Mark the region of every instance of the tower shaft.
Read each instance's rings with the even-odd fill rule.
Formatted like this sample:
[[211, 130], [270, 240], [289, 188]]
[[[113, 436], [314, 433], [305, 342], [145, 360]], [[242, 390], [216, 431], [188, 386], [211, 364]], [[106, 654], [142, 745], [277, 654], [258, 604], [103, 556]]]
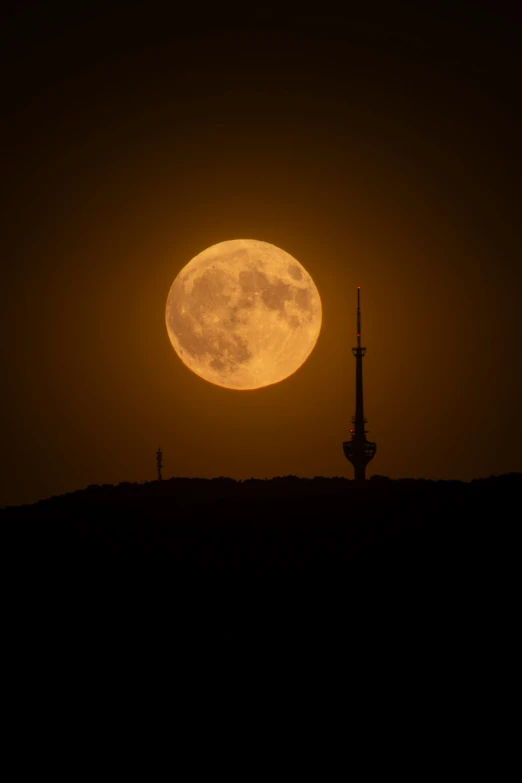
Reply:
[[365, 422], [364, 415], [363, 390], [363, 374], [362, 361], [363, 355], [361, 352], [362, 349], [356, 349], [357, 353], [355, 354], [356, 362], [356, 402], [355, 415], [353, 419], [355, 427], [355, 431], [364, 434], [364, 426]]
[[358, 292], [357, 315], [357, 346], [351, 350], [356, 360], [356, 401], [355, 414], [352, 419], [351, 440], [343, 443], [344, 454], [354, 467], [354, 477], [357, 482], [365, 481], [365, 473], [367, 465], [376, 453], [376, 444], [367, 440], [365, 426], [363, 392], [363, 370], [362, 361], [367, 349], [361, 346], [361, 322], [360, 299], [360, 286]]

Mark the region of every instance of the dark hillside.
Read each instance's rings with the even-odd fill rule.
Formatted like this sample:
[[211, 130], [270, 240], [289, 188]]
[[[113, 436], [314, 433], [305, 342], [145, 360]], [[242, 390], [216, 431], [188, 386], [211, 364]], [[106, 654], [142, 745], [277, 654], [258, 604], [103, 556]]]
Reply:
[[522, 489], [522, 474], [512, 474], [469, 483], [373, 478], [360, 488], [344, 478], [299, 479], [291, 476], [269, 480], [175, 479], [149, 483], [94, 486], [65, 496], [51, 498], [30, 506], [3, 509], [0, 513], [4, 549], [10, 564], [26, 575], [26, 581], [44, 583], [58, 574], [76, 582], [81, 579], [123, 579], [131, 587], [142, 580], [163, 582], [167, 586], [186, 582], [216, 591], [232, 580], [251, 586], [269, 578], [272, 584], [301, 584], [304, 590], [315, 584], [345, 586], [355, 575], [393, 586], [404, 580], [470, 579], [495, 567], [514, 543], [515, 512]]

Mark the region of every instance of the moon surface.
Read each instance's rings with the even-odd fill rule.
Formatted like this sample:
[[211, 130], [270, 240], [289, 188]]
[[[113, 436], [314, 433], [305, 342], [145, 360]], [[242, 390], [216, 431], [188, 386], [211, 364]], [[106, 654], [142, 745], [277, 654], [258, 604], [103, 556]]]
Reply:
[[180, 271], [169, 291], [166, 307], [166, 326], [171, 343], [182, 362], [202, 379], [226, 388], [240, 390], [256, 389], [279, 382], [291, 375], [304, 363], [314, 348], [321, 329], [322, 313], [320, 296], [312, 278], [300, 263], [285, 251], [269, 243], [250, 239], [236, 239], [215, 244], [197, 255]]

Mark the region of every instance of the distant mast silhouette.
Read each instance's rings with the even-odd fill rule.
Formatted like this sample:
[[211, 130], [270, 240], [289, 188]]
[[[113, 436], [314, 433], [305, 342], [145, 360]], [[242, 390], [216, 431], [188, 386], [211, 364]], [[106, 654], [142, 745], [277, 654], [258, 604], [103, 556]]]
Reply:
[[376, 443], [367, 441], [363, 404], [363, 384], [362, 361], [367, 349], [361, 346], [361, 323], [360, 300], [360, 285], [358, 289], [357, 320], [357, 347], [352, 348], [352, 352], [356, 360], [356, 406], [355, 415], [352, 419], [351, 440], [343, 443], [344, 454], [354, 467], [354, 477], [356, 482], [361, 482], [365, 480], [366, 465], [373, 459], [376, 451]]
[[156, 453], [157, 473], [157, 480], [159, 481], [163, 480], [162, 479], [163, 455], [160, 447], [157, 451]]

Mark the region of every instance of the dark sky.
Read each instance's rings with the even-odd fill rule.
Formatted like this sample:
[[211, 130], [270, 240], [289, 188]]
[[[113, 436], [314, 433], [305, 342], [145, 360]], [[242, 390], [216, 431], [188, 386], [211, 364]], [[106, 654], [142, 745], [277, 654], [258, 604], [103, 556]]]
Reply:
[[[362, 286], [365, 398], [369, 435], [379, 448], [368, 474], [464, 479], [522, 470], [522, 387], [521, 74], [521, 21], [512, 3], [359, 3], [339, 11], [261, 7], [172, 10], [153, 3], [17, 2], [3, 3], [0, 30], [2, 110], [2, 394], [0, 505], [22, 503], [97, 483], [153, 480], [157, 445], [164, 450], [164, 476], [353, 476], [342, 450], [354, 411], [356, 286]], [[285, 382], [260, 390], [239, 393], [210, 385], [186, 369], [171, 349], [164, 322], [165, 301], [172, 281], [190, 258], [215, 242], [244, 237], [272, 242], [296, 257], [313, 276], [322, 297], [324, 329], [306, 364]]]

